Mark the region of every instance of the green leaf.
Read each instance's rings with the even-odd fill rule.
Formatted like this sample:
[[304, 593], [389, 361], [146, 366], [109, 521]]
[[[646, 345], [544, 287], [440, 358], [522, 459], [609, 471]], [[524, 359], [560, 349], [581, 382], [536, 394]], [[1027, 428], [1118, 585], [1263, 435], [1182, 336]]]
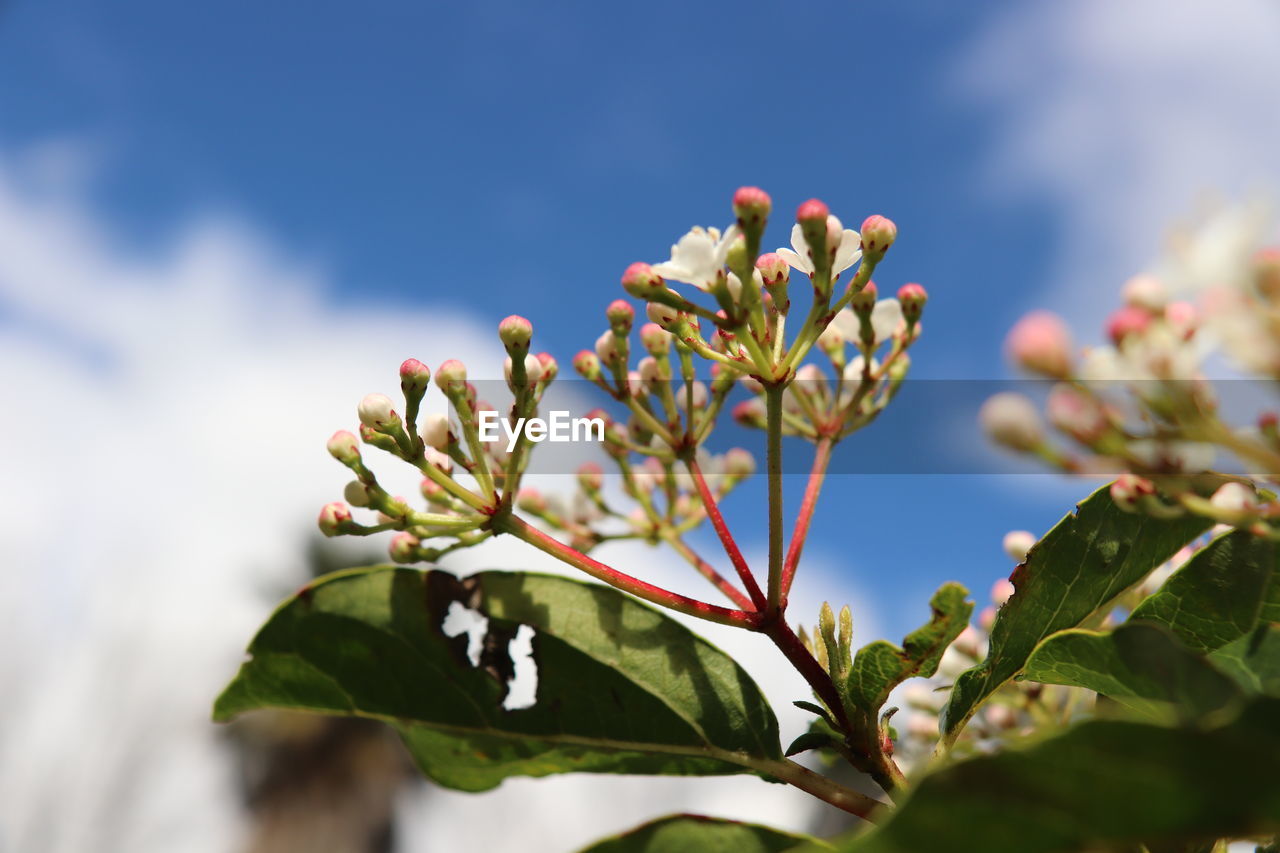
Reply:
[[1215, 729], [1173, 728], [1125, 720], [1092, 720], [1029, 747], [981, 756], [946, 766], [923, 778], [905, 802], [880, 827], [834, 846], [847, 853], [1048, 853], [1127, 849], [1144, 842], [1162, 843], [1271, 833], [1280, 826], [1280, 701], [1263, 696], [1252, 701], [1236, 719]]
[[953, 741], [980, 703], [1021, 671], [1036, 646], [1049, 635], [1077, 626], [1102, 609], [1208, 527], [1208, 520], [1193, 516], [1167, 520], [1124, 512], [1111, 501], [1108, 487], [1102, 487], [1084, 501], [1041, 539], [1011, 577], [1016, 592], [999, 611], [992, 629], [987, 660], [959, 676], [941, 718], [944, 741]]
[[1218, 537], [1198, 552], [1172, 575], [1158, 591], [1141, 602], [1131, 615], [1131, 619], [1151, 621], [1166, 625], [1190, 648], [1211, 652], [1248, 634], [1261, 622], [1280, 622], [1280, 551], [1276, 543], [1239, 529]]
[[1280, 624], [1269, 623], [1261, 625], [1252, 633], [1214, 651], [1208, 657], [1220, 670], [1232, 677], [1249, 692], [1280, 697]]
[[[473, 792], [494, 787], [508, 776], [582, 772], [706, 775], [762, 771], [781, 757], [776, 718], [759, 689], [735, 661], [663, 613], [616, 590], [563, 577], [529, 573], [483, 572], [460, 581], [448, 572], [379, 567], [330, 575], [305, 588], [278, 609], [250, 644], [250, 658], [214, 705], [217, 721], [257, 708], [287, 708], [382, 719], [398, 729], [424, 773], [443, 785]], [[533, 628], [532, 657], [537, 669], [536, 701], [531, 707], [508, 710], [503, 705], [514, 665], [509, 642], [522, 624]], [[488, 619], [479, 667], [467, 657], [467, 636], [445, 636], [444, 622], [454, 604], [474, 609]]]
[[665, 817], [645, 824], [621, 835], [602, 840], [585, 849], [580, 853], [779, 853], [796, 849], [801, 846], [814, 851], [832, 851], [832, 847], [825, 842], [806, 836], [789, 833], [758, 825], [685, 814]]
[[930, 602], [932, 614], [930, 621], [907, 636], [901, 648], [881, 639], [858, 650], [845, 685], [845, 694], [850, 704], [850, 718], [855, 730], [854, 737], [862, 751], [880, 750], [879, 713], [893, 689], [907, 679], [914, 677], [930, 677], [935, 674], [943, 653], [967, 625], [974, 605], [966, 599], [969, 591], [957, 583], [946, 583], [935, 593]]
[[1081, 687], [1096, 691], [1125, 706], [1144, 714], [1164, 710], [1152, 704], [1172, 705], [1182, 713], [1198, 718], [1222, 709], [1240, 700], [1243, 694], [1236, 682], [1218, 670], [1204, 658], [1188, 650], [1167, 629], [1148, 623], [1130, 622], [1110, 632], [1095, 632], [1077, 629], [1060, 632], [1044, 640], [1030, 658], [1024, 671], [1027, 678], [1044, 683]]

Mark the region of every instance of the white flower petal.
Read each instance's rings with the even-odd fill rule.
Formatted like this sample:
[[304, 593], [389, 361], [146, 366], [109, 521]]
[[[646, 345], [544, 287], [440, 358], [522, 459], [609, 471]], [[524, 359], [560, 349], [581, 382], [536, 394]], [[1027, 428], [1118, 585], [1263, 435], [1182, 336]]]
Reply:
[[791, 244], [792, 248], [799, 256], [807, 258], [809, 249], [807, 242], [804, 237], [802, 227], [797, 223], [793, 225], [791, 233]]
[[775, 252], [793, 269], [807, 275], [812, 273], [813, 269], [807, 257], [799, 255], [792, 251], [784, 248], [780, 248]]
[[854, 265], [862, 256], [859, 233], [850, 229], [844, 229], [842, 239], [833, 261], [832, 277], [837, 276]]
[[852, 310], [846, 308], [838, 312], [832, 320], [831, 325], [835, 327], [843, 338], [847, 341], [856, 342], [859, 338], [860, 324], [857, 317]]
[[871, 322], [875, 335], [875, 343], [878, 345], [892, 336], [904, 322], [901, 306], [897, 300], [891, 298], [878, 301], [871, 312]]

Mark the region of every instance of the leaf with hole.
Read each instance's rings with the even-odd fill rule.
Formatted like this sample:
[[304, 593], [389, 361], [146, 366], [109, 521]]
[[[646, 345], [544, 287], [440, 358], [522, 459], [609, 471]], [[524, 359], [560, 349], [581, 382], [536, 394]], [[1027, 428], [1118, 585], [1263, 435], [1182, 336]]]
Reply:
[[[257, 708], [287, 708], [381, 719], [398, 729], [423, 772], [445, 786], [472, 791], [490, 789], [509, 776], [580, 772], [706, 775], [769, 771], [770, 763], [782, 760], [776, 718], [758, 687], [736, 662], [666, 614], [611, 588], [546, 574], [488, 571], [460, 580], [447, 572], [377, 567], [329, 575], [300, 591], [275, 612], [250, 644], [249, 659], [215, 704], [214, 718], [221, 721]], [[514, 665], [509, 643], [522, 625], [532, 629], [532, 659], [537, 671], [536, 700], [527, 708], [503, 707]], [[445, 619], [456, 606], [468, 607], [488, 621], [477, 664], [468, 656], [468, 637], [447, 635]]]

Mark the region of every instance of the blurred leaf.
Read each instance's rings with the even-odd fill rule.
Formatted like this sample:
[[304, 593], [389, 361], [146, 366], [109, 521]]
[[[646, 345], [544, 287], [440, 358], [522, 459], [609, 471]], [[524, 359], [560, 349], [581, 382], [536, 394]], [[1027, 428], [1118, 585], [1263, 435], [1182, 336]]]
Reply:
[[1030, 658], [1024, 672], [1027, 678], [1044, 683], [1081, 687], [1098, 692], [1131, 709], [1146, 713], [1153, 711], [1152, 703], [1169, 703], [1195, 719], [1221, 709], [1242, 698], [1243, 694], [1236, 682], [1218, 670], [1203, 657], [1187, 649], [1165, 628], [1141, 622], [1122, 625], [1111, 632], [1095, 632], [1076, 629], [1061, 632], [1044, 640]]
[[757, 825], [687, 814], [669, 816], [652, 821], [621, 835], [602, 840], [585, 849], [580, 853], [778, 853], [795, 849], [803, 845], [813, 851], [829, 851], [833, 849], [826, 842]]
[[[250, 709], [273, 707], [377, 718], [397, 727], [423, 772], [445, 786], [474, 791], [494, 787], [508, 776], [584, 772], [704, 775], [767, 771], [767, 762], [782, 759], [776, 720], [760, 690], [736, 662], [663, 613], [616, 590], [563, 577], [517, 572], [483, 572], [460, 581], [448, 572], [379, 567], [330, 575], [303, 589], [277, 610], [251, 643], [249, 659], [215, 704], [214, 719], [225, 720]], [[520, 625], [533, 627], [532, 657], [537, 669], [537, 700], [531, 707], [508, 710], [503, 705], [515, 664], [509, 646]], [[442, 625], [454, 604], [476, 610], [488, 619], [478, 666], [469, 660], [467, 635], [446, 636]]]
[[991, 633], [987, 660], [959, 676], [941, 716], [944, 741], [952, 741], [983, 700], [1020, 672], [1036, 646], [1049, 635], [1078, 626], [1096, 612], [1109, 606], [1119, 595], [1209, 527], [1207, 520], [1191, 516], [1166, 521], [1122, 511], [1110, 500], [1108, 487], [1102, 487], [1078, 506], [1076, 512], [1065, 517], [1037, 543], [1011, 577], [1016, 592], [999, 611]]
[[1231, 676], [1249, 692], [1258, 693], [1280, 697], [1280, 624], [1263, 624], [1249, 634], [1212, 652], [1208, 657], [1219, 669]]
[[1234, 721], [1213, 729], [1175, 728], [1122, 720], [1092, 720], [1029, 747], [981, 756], [946, 766], [923, 778], [904, 803], [881, 826], [834, 846], [848, 853], [1066, 853], [1070, 851], [1129, 850], [1141, 842], [1174, 842], [1271, 833], [1280, 826], [1280, 700], [1263, 697], [1252, 700]]
[[1277, 569], [1280, 551], [1275, 543], [1245, 531], [1232, 531], [1213, 540], [1173, 574], [1158, 591], [1147, 598], [1134, 609], [1131, 619], [1156, 622], [1168, 626], [1187, 646], [1200, 651], [1211, 651], [1226, 645], [1251, 632], [1259, 622], [1280, 622], [1280, 573]]
[[852, 706], [851, 718], [863, 750], [879, 748], [879, 712], [895, 687], [911, 677], [930, 677], [935, 674], [943, 653], [968, 624], [974, 604], [966, 600], [969, 591], [957, 583], [945, 583], [930, 600], [932, 615], [929, 622], [906, 637], [901, 648], [881, 639], [858, 650], [845, 686], [845, 692]]

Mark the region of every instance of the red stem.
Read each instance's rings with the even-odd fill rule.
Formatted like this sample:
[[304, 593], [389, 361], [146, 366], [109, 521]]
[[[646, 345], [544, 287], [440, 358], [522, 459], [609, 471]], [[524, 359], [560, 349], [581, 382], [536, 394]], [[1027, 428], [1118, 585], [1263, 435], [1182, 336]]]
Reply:
[[669, 544], [689, 562], [701, 574], [714, 585], [727, 597], [745, 611], [755, 611], [756, 607], [754, 603], [681, 539], [674, 535], [666, 538]]
[[790, 590], [806, 540], [818, 497], [825, 479], [826, 469], [830, 460], [833, 441], [825, 436], [817, 443], [814, 461], [783, 568], [781, 586], [781, 609], [785, 610]]
[[494, 517], [493, 525], [496, 530], [507, 532], [599, 580], [649, 602], [706, 620], [733, 626], [751, 628], [759, 622], [759, 614], [733, 610], [681, 595], [638, 579], [599, 562], [551, 536], [513, 515], [508, 515]]
[[685, 462], [693, 478], [709, 518], [742, 582], [757, 610], [763, 610], [768, 601], [756, 581], [746, 561], [731, 534], [720, 512], [716, 501], [708, 486], [697, 461], [691, 454]]

